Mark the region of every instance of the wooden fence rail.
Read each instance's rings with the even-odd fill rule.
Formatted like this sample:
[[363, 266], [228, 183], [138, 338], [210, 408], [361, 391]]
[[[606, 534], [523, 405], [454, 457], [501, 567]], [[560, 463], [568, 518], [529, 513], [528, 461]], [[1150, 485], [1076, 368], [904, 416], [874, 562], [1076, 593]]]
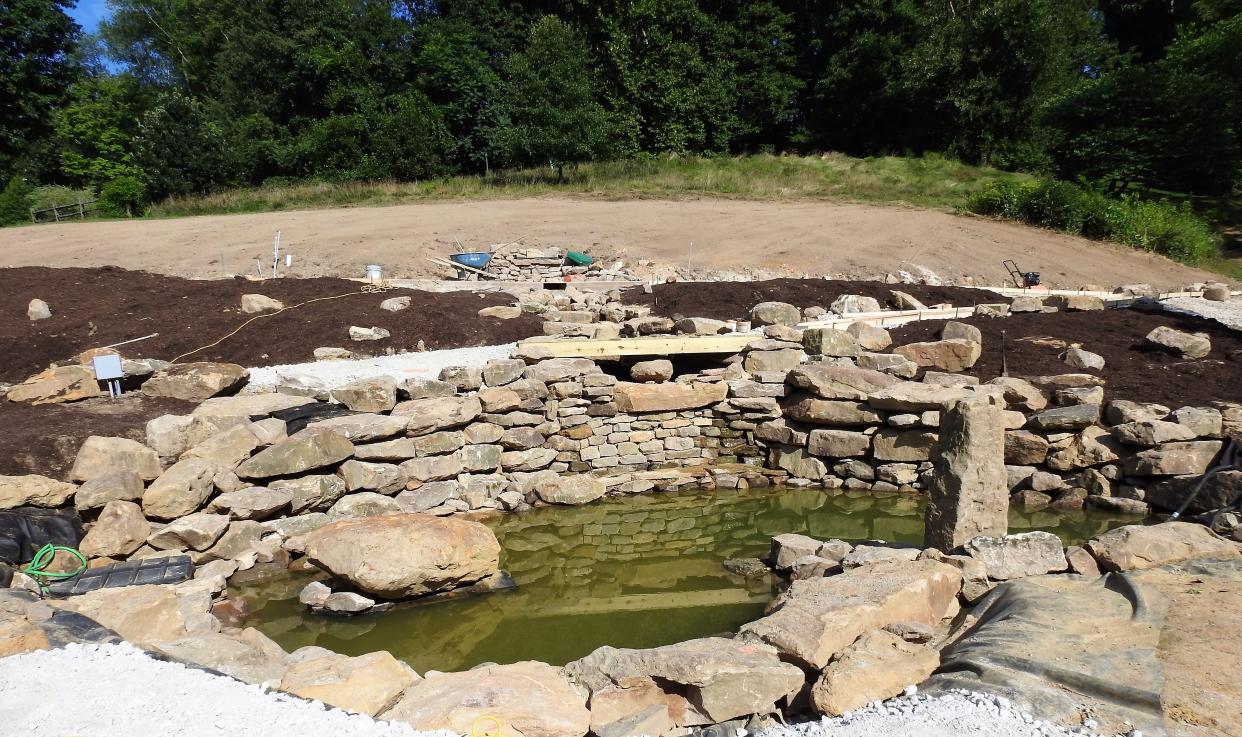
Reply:
[[[96, 207], [97, 200], [86, 201], [80, 200], [74, 203], [54, 206], [39, 209], [31, 208], [30, 211], [32, 222], [37, 223], [42, 220], [50, 222], [59, 222], [65, 219], [84, 219], [89, 211]], [[47, 213], [52, 213], [52, 218], [42, 217]]]

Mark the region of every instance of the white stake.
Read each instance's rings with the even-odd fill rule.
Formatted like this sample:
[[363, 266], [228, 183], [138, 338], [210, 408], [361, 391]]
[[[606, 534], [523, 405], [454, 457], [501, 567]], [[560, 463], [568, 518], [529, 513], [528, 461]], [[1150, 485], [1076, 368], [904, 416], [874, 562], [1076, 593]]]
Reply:
[[276, 278], [278, 275], [279, 257], [281, 237], [281, 231], [277, 231], [274, 242], [272, 274], [272, 278]]

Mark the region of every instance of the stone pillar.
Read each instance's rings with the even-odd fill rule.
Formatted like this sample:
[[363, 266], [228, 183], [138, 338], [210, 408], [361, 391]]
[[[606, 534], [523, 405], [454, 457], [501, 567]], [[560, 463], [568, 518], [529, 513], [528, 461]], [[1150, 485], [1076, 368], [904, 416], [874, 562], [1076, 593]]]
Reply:
[[952, 401], [941, 415], [939, 441], [939, 456], [935, 462], [930, 487], [930, 497], [925, 516], [925, 545], [949, 553], [976, 536], [1006, 536], [1009, 498], [1004, 460], [1004, 431], [1000, 398], [994, 395], [978, 395]]

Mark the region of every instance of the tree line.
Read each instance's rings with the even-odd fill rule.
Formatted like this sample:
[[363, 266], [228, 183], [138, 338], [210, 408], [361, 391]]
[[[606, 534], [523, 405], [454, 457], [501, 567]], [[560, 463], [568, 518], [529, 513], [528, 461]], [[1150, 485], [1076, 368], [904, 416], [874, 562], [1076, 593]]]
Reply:
[[857, 155], [943, 153], [972, 162], [1040, 173], [1118, 192], [1137, 187], [1216, 195], [1235, 193], [1242, 181], [1242, 0], [514, 0], [114, 0], [97, 34], [87, 35], [67, 16], [73, 0], [6, 0], [0, 13], [0, 181], [96, 187], [123, 208], [152, 199], [290, 179], [420, 179], [509, 167], [546, 167], [556, 177], [576, 161], [668, 154], [839, 151]]

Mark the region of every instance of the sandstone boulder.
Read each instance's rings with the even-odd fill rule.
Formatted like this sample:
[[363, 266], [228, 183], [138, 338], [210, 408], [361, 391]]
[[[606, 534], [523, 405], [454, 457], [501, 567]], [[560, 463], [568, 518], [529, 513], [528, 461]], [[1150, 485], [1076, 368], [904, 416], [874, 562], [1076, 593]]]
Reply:
[[631, 368], [630, 373], [634, 381], [642, 383], [649, 382], [659, 383], [669, 381], [673, 376], [674, 368], [671, 361], [664, 359], [641, 361], [634, 364]]
[[642, 384], [625, 382], [618, 382], [615, 388], [615, 402], [619, 411], [637, 413], [678, 411], [706, 407], [724, 400], [727, 396], [728, 386], [724, 382], [708, 383], [699, 382], [683, 383]]
[[250, 520], [262, 520], [267, 519], [289, 508], [293, 497], [290, 491], [278, 488], [250, 487], [241, 490], [222, 494], [211, 501], [206, 511], [228, 515], [231, 519]]
[[355, 443], [370, 443], [398, 435], [405, 431], [409, 421], [403, 417], [372, 413], [362, 413], [330, 418], [309, 423], [305, 429], [318, 430], [329, 430], [338, 434]]
[[150, 526], [138, 505], [128, 501], [115, 500], [107, 503], [96, 521], [78, 545], [79, 551], [89, 557], [103, 557], [124, 558], [133, 553], [145, 543], [150, 533]]
[[809, 432], [808, 447], [808, 452], [815, 455], [833, 458], [859, 457], [864, 456], [869, 452], [872, 440], [871, 436], [863, 433], [841, 430], [816, 429]]
[[455, 518], [441, 518], [420, 514], [388, 514], [356, 519], [341, 520], [319, 528], [306, 536], [306, 553], [311, 562], [365, 592], [382, 598], [395, 599], [444, 591], [473, 583], [498, 572], [500, 546], [491, 530], [479, 523]]
[[143, 384], [142, 392], [148, 396], [167, 397], [195, 402], [202, 402], [217, 395], [233, 391], [241, 387], [248, 380], [249, 373], [244, 367], [229, 363], [198, 362], [175, 365], [157, 372]]
[[1105, 367], [1105, 359], [1098, 354], [1079, 348], [1070, 348], [1063, 355], [1063, 361], [1073, 368], [1099, 371]]
[[426, 678], [410, 687], [394, 707], [383, 715], [386, 720], [407, 723], [419, 731], [446, 730], [459, 734], [470, 734], [477, 719], [487, 716], [500, 720], [507, 732], [517, 737], [584, 737], [590, 727], [591, 715], [585, 705], [585, 696], [574, 689], [556, 667], [535, 661], [523, 661], [506, 665], [482, 665], [468, 671], [451, 673], [428, 673]]
[[848, 332], [832, 328], [818, 327], [813, 327], [803, 330], [802, 345], [806, 352], [812, 355], [818, 355], [830, 357], [856, 357], [863, 351], [857, 340]]
[[831, 304], [829, 309], [839, 315], [880, 312], [881, 306], [876, 298], [859, 295], [847, 295], [838, 296]]
[[884, 328], [860, 321], [853, 323], [847, 327], [846, 332], [854, 338], [861, 349], [868, 351], [883, 351], [891, 346], [892, 340], [888, 331]]
[[1130, 525], [1117, 528], [1093, 538], [1084, 546], [1105, 571], [1118, 571], [1139, 570], [1197, 558], [1240, 558], [1238, 545], [1223, 538], [1202, 525], [1176, 521], [1170, 521], [1155, 525]]
[[[675, 725], [719, 722], [755, 714], [769, 714], [777, 704], [797, 693], [804, 685], [804, 676], [798, 667], [781, 661], [775, 648], [751, 642], [715, 637], [709, 637], [648, 649], [599, 648], [587, 656], [566, 666], [563, 671], [570, 679], [590, 692], [592, 724], [607, 723], [656, 703], [662, 703], [670, 707]], [[630, 689], [637, 691], [626, 705], [623, 692]], [[676, 697], [684, 693], [684, 703]]]
[[215, 478], [220, 469], [210, 462], [196, 458], [189, 458], [175, 464], [157, 478], [143, 493], [142, 502], [143, 512], [149, 517], [160, 520], [170, 520], [190, 514], [201, 508], [213, 491]]
[[154, 642], [180, 640], [188, 635], [186, 616], [182, 612], [174, 586], [169, 585], [145, 585], [100, 589], [65, 599], [48, 601], [53, 606], [81, 614], [113, 630], [126, 640], [140, 647], [146, 646]]
[[714, 319], [693, 317], [681, 319], [675, 322], [675, 330], [679, 333], [691, 335], [713, 335], [730, 332], [727, 324], [723, 321]]
[[951, 402], [971, 395], [963, 387], [908, 381], [897, 381], [872, 393], [867, 401], [873, 407], [890, 411], [907, 412], [938, 411], [943, 409]]
[[921, 367], [950, 372], [959, 372], [972, 367], [981, 355], [982, 347], [979, 342], [956, 339], [938, 341], [913, 343], [894, 348], [893, 353], [904, 357]]
[[775, 325], [795, 326], [800, 322], [801, 314], [797, 307], [791, 304], [780, 302], [763, 302], [754, 306], [751, 311], [751, 320], [756, 326]]
[[145, 481], [153, 480], [161, 474], [159, 459], [155, 451], [135, 441], [117, 437], [89, 436], [82, 444], [69, 474], [70, 480], [78, 482], [85, 482], [104, 475], [120, 471], [132, 471]]
[[1071, 406], [1049, 409], [1032, 416], [1028, 422], [1029, 427], [1040, 430], [1081, 430], [1095, 424], [1099, 420], [1100, 412], [1100, 405], [1090, 404], [1080, 404]]
[[59, 481], [41, 475], [31, 474], [32, 475], [12, 476], [0, 475], [0, 510], [24, 506], [32, 506], [54, 508], [65, 505], [74, 495], [78, 488], [72, 484]]
[[1116, 425], [1110, 429], [1111, 434], [1119, 441], [1128, 445], [1148, 448], [1169, 442], [1194, 440], [1197, 436], [1195, 432], [1188, 427], [1179, 423], [1156, 420], [1145, 420]]
[[873, 701], [884, 700], [901, 694], [908, 685], [921, 683], [940, 665], [937, 651], [922, 645], [909, 643], [897, 635], [884, 630], [876, 630], [863, 635], [843, 651], [840, 656], [825, 668], [810, 692], [811, 706], [819, 714], [837, 716], [857, 709]]
[[420, 679], [414, 671], [385, 650], [354, 657], [335, 653], [296, 662], [285, 671], [280, 682], [280, 690], [352, 712], [376, 716], [393, 706], [405, 691]]
[[1223, 446], [1222, 440], [1204, 441], [1173, 442], [1139, 452], [1124, 459], [1123, 464], [1126, 474], [1136, 476], [1203, 474], [1207, 470]]
[[575, 505], [588, 503], [602, 497], [608, 489], [601, 478], [584, 474], [573, 474], [575, 475], [550, 477], [537, 481], [532, 488], [535, 494], [543, 501], [552, 504]]
[[148, 538], [147, 543], [157, 550], [180, 549], [186, 548], [197, 551], [207, 550], [222, 536], [229, 526], [229, 516], [200, 512], [179, 518], [159, 529]]
[[1159, 326], [1145, 336], [1145, 344], [1153, 349], [1168, 353], [1182, 358], [1197, 359], [1206, 357], [1211, 351], [1211, 340], [1205, 333], [1189, 333], [1176, 330], [1167, 326]]
[[780, 372], [787, 371], [797, 366], [805, 360], [806, 355], [800, 348], [785, 348], [774, 350], [750, 350], [745, 355], [743, 363], [743, 369], [750, 373], [769, 372]]
[[377, 341], [384, 340], [391, 337], [391, 332], [384, 328], [376, 326], [369, 327], [355, 326], [348, 327], [348, 335], [351, 340], [357, 342]]
[[1061, 540], [1055, 535], [1041, 530], [999, 537], [976, 536], [965, 544], [966, 554], [982, 562], [986, 566], [989, 579], [1002, 581], [1025, 577], [1065, 571], [1068, 567]]
[[881, 562], [848, 571], [836, 576], [796, 581], [770, 605], [767, 616], [741, 627], [741, 635], [746, 639], [761, 641], [775, 647], [783, 654], [808, 667], [820, 669], [863, 633], [894, 623], [907, 621], [934, 625], [953, 612], [963, 576], [957, 568], [931, 560]]
[[28, 378], [24, 382], [10, 388], [6, 394], [7, 400], [35, 404], [61, 403], [70, 402], [104, 395], [91, 367], [76, 365], [50, 368]]
[[177, 640], [151, 642], [153, 650], [175, 660], [188, 663], [219, 672], [250, 684], [274, 684], [278, 682], [284, 669], [285, 652], [280, 646], [256, 629], [248, 628], [242, 630], [202, 633]]
[[392, 411], [393, 416], [408, 417], [407, 431], [412, 435], [423, 435], [438, 431], [467, 425], [482, 413], [482, 405], [478, 397], [462, 397], [449, 396], [413, 400], [399, 403]]
[[248, 314], [255, 314], [263, 312], [280, 310], [284, 308], [283, 303], [278, 300], [259, 294], [243, 294], [241, 297], [241, 312]]
[[314, 430], [306, 429], [263, 450], [240, 465], [236, 470], [237, 476], [244, 479], [268, 478], [298, 474], [334, 465], [350, 457], [353, 452], [353, 444], [343, 436], [329, 430], [318, 429]]
[[837, 366], [822, 364], [807, 364], [792, 369], [786, 376], [786, 383], [794, 387], [808, 391], [824, 399], [862, 401], [882, 389], [901, 382], [893, 376], [876, 371], [845, 366]]
[[825, 400], [807, 395], [794, 395], [783, 407], [783, 415], [789, 419], [812, 424], [834, 426], [878, 425], [883, 421], [883, 417], [867, 403], [838, 400]]
[[397, 399], [397, 385], [394, 378], [387, 376], [378, 376], [359, 379], [336, 388], [331, 391], [332, 400], [339, 402], [355, 412], [376, 413], [388, 412], [395, 407]]
[[517, 306], [498, 305], [498, 306], [482, 308], [476, 312], [481, 317], [488, 317], [498, 319], [515, 319], [521, 316], [522, 312], [521, 308]]

